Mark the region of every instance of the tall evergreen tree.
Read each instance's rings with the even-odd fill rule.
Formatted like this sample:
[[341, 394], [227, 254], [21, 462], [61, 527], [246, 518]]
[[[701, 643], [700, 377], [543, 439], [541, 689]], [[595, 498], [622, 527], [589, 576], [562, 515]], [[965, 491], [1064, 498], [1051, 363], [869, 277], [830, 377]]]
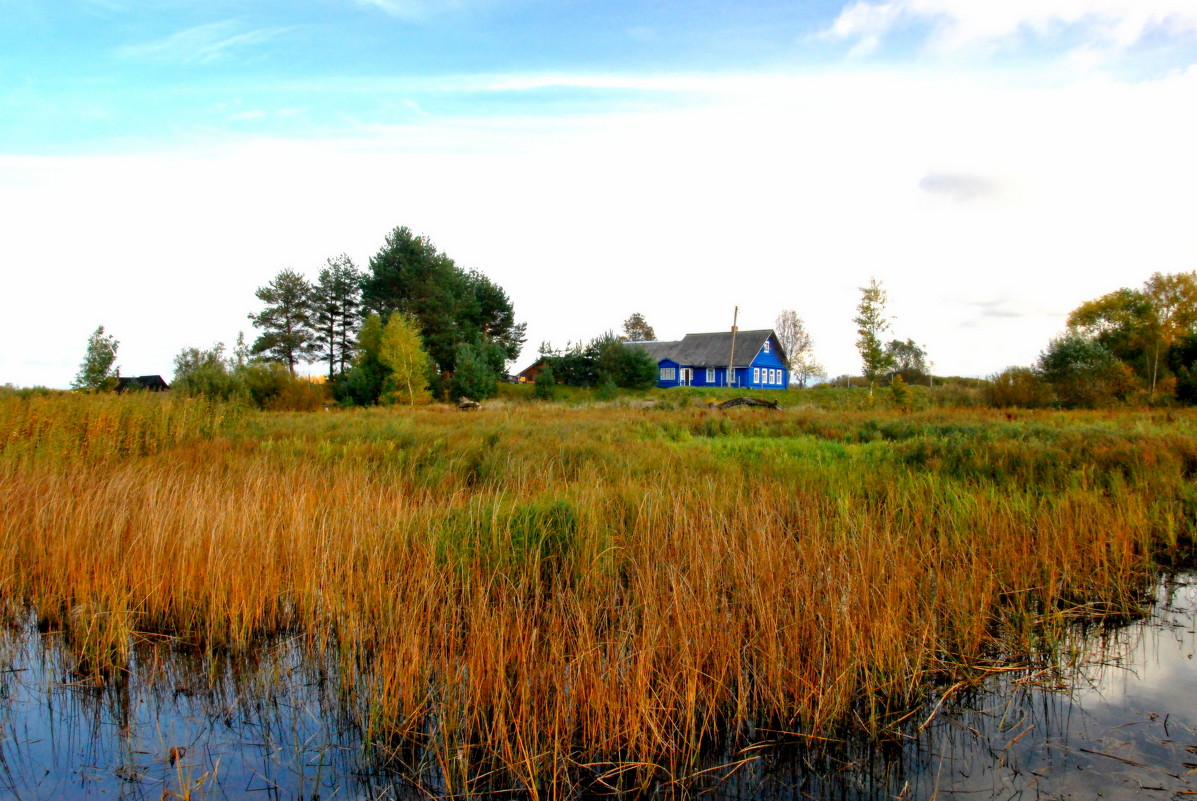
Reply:
[[328, 259], [325, 267], [321, 270], [312, 294], [312, 323], [315, 334], [316, 356], [320, 361], [327, 361], [330, 381], [339, 373], [343, 374], [352, 360], [355, 344], [354, 336], [360, 319], [361, 307], [360, 303], [362, 274], [347, 255], [343, 254], [337, 257]]
[[343, 380], [337, 384], [334, 390], [340, 400], [363, 406], [376, 404], [380, 399], [389, 368], [382, 362], [381, 357], [384, 328], [381, 318], [376, 314], [370, 314], [364, 319], [356, 339], [356, 356], [352, 366], [346, 373]]
[[467, 301], [471, 315], [466, 321], [484, 339], [500, 346], [508, 360], [518, 357], [525, 339], [526, 323], [516, 323], [513, 306], [506, 292], [483, 274], [471, 269], [466, 275], [468, 288], [471, 296]]
[[440, 372], [454, 370], [458, 344], [476, 342], [479, 337], [502, 345], [509, 358], [516, 358], [524, 339], [524, 325], [515, 323], [512, 305], [504, 291], [480, 273], [464, 271], [425, 237], [414, 235], [407, 227], [399, 227], [387, 235], [385, 244], [370, 261], [370, 272], [363, 280], [362, 302], [367, 310], [386, 318], [395, 311], [410, 315], [418, 322], [425, 347]]
[[247, 315], [253, 324], [263, 332], [252, 345], [252, 352], [270, 361], [286, 364], [291, 374], [295, 375], [295, 366], [302, 361], [309, 361], [316, 352], [311, 310], [312, 287], [299, 273], [285, 268], [268, 284], [255, 291], [255, 296], [267, 305], [262, 311]]

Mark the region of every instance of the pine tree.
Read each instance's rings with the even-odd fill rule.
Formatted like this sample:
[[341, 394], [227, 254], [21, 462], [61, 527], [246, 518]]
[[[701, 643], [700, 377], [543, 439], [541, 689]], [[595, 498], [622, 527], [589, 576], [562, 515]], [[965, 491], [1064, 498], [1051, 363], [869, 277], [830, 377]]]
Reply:
[[273, 281], [255, 292], [255, 296], [267, 305], [262, 311], [247, 315], [253, 324], [263, 332], [253, 344], [252, 351], [255, 355], [262, 355], [266, 360], [284, 363], [294, 376], [296, 364], [302, 361], [309, 361], [316, 351], [312, 326], [311, 301], [313, 291], [311, 285], [297, 272], [286, 268], [276, 276]]
[[328, 363], [328, 375], [331, 380], [339, 373], [343, 374], [352, 360], [355, 344], [354, 334], [360, 320], [361, 274], [348, 256], [343, 254], [335, 258], [328, 259], [325, 267], [321, 270], [312, 294], [312, 323], [316, 338], [316, 355], [319, 360]]

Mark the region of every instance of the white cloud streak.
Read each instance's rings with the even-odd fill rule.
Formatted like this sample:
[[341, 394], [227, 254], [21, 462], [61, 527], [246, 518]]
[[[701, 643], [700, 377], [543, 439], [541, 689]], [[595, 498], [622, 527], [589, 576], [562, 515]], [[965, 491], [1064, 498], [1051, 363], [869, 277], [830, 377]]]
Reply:
[[936, 50], [950, 52], [974, 45], [994, 44], [1030, 35], [1045, 38], [1068, 28], [1080, 28], [1093, 45], [1109, 49], [1125, 49], [1140, 42], [1151, 33], [1159, 31], [1175, 37], [1191, 37], [1197, 33], [1197, 5], [1190, 0], [1001, 0], [997, 2], [979, 2], [975, 0], [884, 0], [877, 2], [858, 1], [843, 11], [825, 33], [832, 38], [855, 41], [859, 50], [866, 51], [874, 48], [884, 39], [905, 26], [920, 24], [931, 25], [930, 46]]
[[377, 9], [391, 16], [411, 22], [422, 22], [439, 15], [468, 11], [494, 4], [495, 0], [354, 0], [355, 4], [362, 7]]
[[118, 49], [117, 54], [125, 58], [188, 64], [207, 64], [230, 57], [235, 53], [256, 47], [282, 36], [292, 29], [285, 27], [270, 27], [246, 30], [235, 20], [225, 20], [191, 27], [156, 40], [125, 46]]

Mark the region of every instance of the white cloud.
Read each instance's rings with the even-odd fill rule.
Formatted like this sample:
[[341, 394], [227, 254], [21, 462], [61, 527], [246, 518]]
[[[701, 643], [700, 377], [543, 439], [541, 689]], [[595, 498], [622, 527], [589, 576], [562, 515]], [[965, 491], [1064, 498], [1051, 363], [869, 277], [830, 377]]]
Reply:
[[354, 0], [358, 5], [370, 8], [375, 8], [393, 16], [411, 19], [417, 19], [422, 17], [427, 13], [426, 4], [423, 0]]
[[152, 41], [121, 47], [117, 52], [121, 57], [188, 64], [205, 64], [229, 57], [235, 52], [258, 46], [279, 37], [291, 29], [283, 27], [273, 27], [243, 30], [241, 25], [232, 19], [192, 27]]
[[[508, 291], [528, 329], [527, 362], [540, 342], [591, 338], [640, 310], [663, 338], [726, 327], [737, 303], [743, 328], [768, 327], [780, 309], [794, 307], [809, 325], [820, 358], [834, 373], [858, 371], [851, 317], [862, 286], [875, 274], [889, 289], [895, 336], [925, 344], [940, 373], [984, 374], [1033, 361], [1075, 305], [1121, 286], [1137, 286], [1152, 273], [1196, 268], [1197, 123], [1189, 102], [1197, 91], [1197, 68], [1159, 81], [1127, 85], [1103, 80], [1030, 91], [951, 76], [911, 78], [877, 72], [846, 76], [685, 76], [624, 80], [630, 85], [690, 87], [689, 103], [642, 113], [447, 120], [430, 115], [409, 126], [364, 129], [351, 138], [306, 142], [245, 140], [206, 150], [120, 157], [0, 158], [0, 219], [6, 220], [4, 263], [21, 265], [5, 283], [11, 297], [52, 300], [59, 313], [51, 324], [33, 301], [0, 317], [0, 341], [37, 341], [37, 356], [8, 348], [0, 352], [0, 382], [66, 384], [75, 372], [88, 334], [101, 322], [122, 342], [121, 364], [129, 373], [167, 373], [179, 348], [233, 340], [255, 306], [253, 291], [286, 266], [314, 273], [326, 258], [344, 251], [364, 266], [396, 224], [424, 233], [463, 266], [481, 269]], [[489, 77], [493, 86], [536, 85], [545, 79]], [[574, 76], [579, 85], [616, 81], [609, 76]]]
[[228, 121], [239, 122], [254, 122], [261, 121], [267, 118], [268, 114], [264, 110], [256, 109], [252, 109], [233, 114], [228, 117]]
[[353, 0], [359, 6], [377, 9], [391, 16], [413, 22], [419, 22], [441, 14], [475, 10], [479, 8], [493, 5], [499, 0]]
[[933, 195], [943, 196], [956, 202], [969, 202], [991, 197], [999, 193], [1000, 189], [995, 182], [983, 176], [946, 172], [930, 172], [920, 179], [918, 186], [921, 190]]
[[861, 49], [872, 49], [882, 40], [905, 26], [916, 24], [931, 25], [930, 41], [937, 50], [952, 51], [976, 44], [991, 44], [1032, 34], [1037, 37], [1047, 37], [1071, 27], [1081, 28], [1091, 40], [1104, 48], [1123, 49], [1134, 45], [1155, 31], [1177, 37], [1190, 37], [1197, 33], [1197, 5], [1189, 0], [1002, 0], [998, 2], [978, 2], [974, 0], [882, 0], [876, 3], [859, 0], [842, 12], [826, 32], [830, 37], [855, 41]]

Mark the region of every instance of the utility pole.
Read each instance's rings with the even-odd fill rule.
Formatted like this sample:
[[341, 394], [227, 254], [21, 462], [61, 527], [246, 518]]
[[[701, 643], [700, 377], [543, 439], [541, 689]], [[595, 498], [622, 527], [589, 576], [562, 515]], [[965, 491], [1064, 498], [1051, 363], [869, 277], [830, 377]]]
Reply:
[[736, 335], [738, 331], [738, 305], [734, 307], [733, 320], [733, 324], [731, 330], [731, 347], [729, 357], [729, 364], [727, 374], [727, 386], [732, 387], [734, 379], [734, 359]]

